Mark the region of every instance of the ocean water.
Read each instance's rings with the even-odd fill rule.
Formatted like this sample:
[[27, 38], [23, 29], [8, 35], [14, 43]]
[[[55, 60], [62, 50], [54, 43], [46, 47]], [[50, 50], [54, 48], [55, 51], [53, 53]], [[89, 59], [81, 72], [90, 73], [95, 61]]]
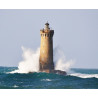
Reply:
[[21, 73], [8, 73], [17, 69], [17, 67], [0, 67], [0, 89], [98, 89], [98, 69], [71, 69], [71, 70], [68, 74], [67, 76], [60, 75], [56, 74], [40, 73], [25, 73], [27, 74]]

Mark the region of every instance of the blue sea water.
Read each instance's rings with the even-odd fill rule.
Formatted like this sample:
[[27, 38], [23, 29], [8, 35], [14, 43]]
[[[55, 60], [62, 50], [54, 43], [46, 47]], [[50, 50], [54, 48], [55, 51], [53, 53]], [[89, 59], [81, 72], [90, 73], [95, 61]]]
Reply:
[[98, 69], [71, 69], [71, 73], [66, 76], [56, 74], [48, 73], [50, 74], [46, 73], [30, 73], [26, 74], [20, 73], [8, 73], [17, 69], [17, 67], [0, 67], [0, 89], [98, 89]]

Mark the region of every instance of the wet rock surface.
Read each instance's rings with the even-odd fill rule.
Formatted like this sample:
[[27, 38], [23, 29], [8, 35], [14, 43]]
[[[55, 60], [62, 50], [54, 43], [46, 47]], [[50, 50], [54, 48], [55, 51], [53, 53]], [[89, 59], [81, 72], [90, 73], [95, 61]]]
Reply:
[[[62, 75], [66, 75], [68, 74], [64, 71], [58, 70], [53, 70], [49, 71], [48, 72], [46, 71], [41, 71], [39, 72], [51, 73]], [[33, 72], [28, 72], [31, 73], [35, 73]]]
[[53, 70], [49, 72], [52, 73], [63, 75], [67, 75], [68, 74], [64, 71], [58, 70]]

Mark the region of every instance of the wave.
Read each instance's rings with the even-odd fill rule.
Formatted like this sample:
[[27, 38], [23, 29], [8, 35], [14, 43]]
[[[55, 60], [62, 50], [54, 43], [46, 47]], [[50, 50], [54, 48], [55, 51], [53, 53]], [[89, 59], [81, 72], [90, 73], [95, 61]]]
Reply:
[[98, 78], [98, 74], [87, 74], [77, 73], [73, 73], [68, 75], [73, 76], [74, 76], [82, 78]]

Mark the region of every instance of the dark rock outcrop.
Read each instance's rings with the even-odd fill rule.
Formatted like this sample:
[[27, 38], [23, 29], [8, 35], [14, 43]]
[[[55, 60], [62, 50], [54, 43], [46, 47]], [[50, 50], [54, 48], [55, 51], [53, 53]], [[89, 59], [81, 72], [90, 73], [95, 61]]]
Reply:
[[[49, 71], [41, 71], [39, 72], [51, 73], [62, 75], [66, 75], [68, 74], [64, 71], [58, 70], [51, 70]], [[28, 72], [31, 73], [35, 73], [33, 72]]]
[[51, 70], [50, 73], [53, 73], [62, 75], [66, 75], [68, 74], [64, 71], [58, 70]]

